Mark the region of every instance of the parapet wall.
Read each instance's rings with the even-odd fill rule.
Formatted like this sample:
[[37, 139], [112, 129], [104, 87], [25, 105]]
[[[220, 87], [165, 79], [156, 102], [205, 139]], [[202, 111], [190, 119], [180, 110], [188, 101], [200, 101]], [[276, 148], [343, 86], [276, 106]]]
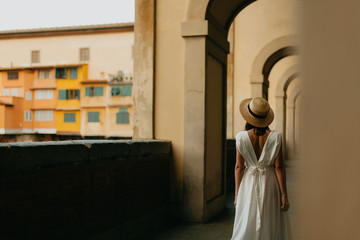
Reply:
[[78, 141], [19, 143], [0, 144], [0, 239], [134, 239], [151, 228], [158, 226], [167, 217], [169, 189], [169, 166], [171, 159], [171, 143], [165, 141], [95, 140]]

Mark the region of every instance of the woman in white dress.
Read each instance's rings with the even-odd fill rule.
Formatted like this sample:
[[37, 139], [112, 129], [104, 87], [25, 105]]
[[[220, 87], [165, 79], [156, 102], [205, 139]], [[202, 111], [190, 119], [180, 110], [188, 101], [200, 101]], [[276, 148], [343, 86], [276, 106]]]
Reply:
[[269, 126], [274, 118], [274, 114], [267, 101], [262, 98], [256, 97], [243, 100], [240, 104], [240, 113], [246, 121], [246, 131], [239, 132], [236, 136], [236, 145], [237, 153], [235, 169], [235, 199], [234, 204], [236, 209], [233, 233], [231, 240], [291, 240], [291, 233], [289, 220], [286, 212], [290, 206], [287, 194], [285, 168], [282, 155], [282, 149], [281, 145], [282, 139], [281, 133], [277, 131], [270, 131]]

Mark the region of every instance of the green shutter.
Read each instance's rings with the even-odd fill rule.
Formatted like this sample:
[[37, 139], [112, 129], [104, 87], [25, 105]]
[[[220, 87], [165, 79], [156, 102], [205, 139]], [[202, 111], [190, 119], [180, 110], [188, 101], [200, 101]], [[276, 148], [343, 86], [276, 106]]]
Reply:
[[68, 96], [67, 95], [68, 91], [65, 89], [61, 89], [59, 90], [58, 99], [61, 100], [66, 100]]
[[99, 87], [95, 87], [94, 92], [94, 96], [103, 96], [103, 87], [101, 86]]
[[99, 112], [88, 112], [88, 122], [99, 122]]
[[75, 99], [80, 99], [80, 91], [81, 90], [77, 89], [76, 88]]
[[125, 96], [131, 96], [131, 86], [124, 86], [125, 90]]
[[64, 113], [64, 123], [75, 123], [76, 121], [76, 114], [74, 113]]
[[121, 86], [121, 94], [119, 95], [124, 96], [131, 96], [131, 86]]
[[78, 74], [78, 70], [75, 66], [75, 68], [70, 68], [69, 71], [70, 71], [69, 75], [69, 79], [77, 79], [77, 74], [78, 76], [77, 72]]
[[128, 109], [126, 108], [119, 108], [119, 112], [117, 113], [116, 114], [116, 123], [119, 124], [129, 124], [129, 116]]
[[91, 94], [91, 87], [86, 87], [85, 90], [85, 96], [89, 96], [90, 98]]

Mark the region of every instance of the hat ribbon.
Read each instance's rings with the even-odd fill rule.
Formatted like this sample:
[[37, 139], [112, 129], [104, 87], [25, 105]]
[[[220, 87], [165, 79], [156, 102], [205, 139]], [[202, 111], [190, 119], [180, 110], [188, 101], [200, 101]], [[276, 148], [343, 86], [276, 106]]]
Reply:
[[252, 111], [250, 108], [250, 104], [248, 104], [248, 109], [251, 115], [252, 115], [257, 118], [263, 119], [267, 117], [267, 114], [263, 116], [258, 115], [253, 112]]

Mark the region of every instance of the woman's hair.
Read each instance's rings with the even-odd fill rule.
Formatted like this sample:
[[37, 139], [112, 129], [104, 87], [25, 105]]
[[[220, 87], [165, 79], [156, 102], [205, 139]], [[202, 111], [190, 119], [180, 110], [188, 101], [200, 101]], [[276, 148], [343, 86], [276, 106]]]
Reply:
[[256, 127], [250, 124], [251, 123], [246, 123], [245, 127], [246, 131], [248, 131], [252, 129], [254, 129], [254, 133], [258, 136], [261, 136], [265, 134], [267, 129], [268, 131], [269, 129], [268, 125], [267, 127]]

